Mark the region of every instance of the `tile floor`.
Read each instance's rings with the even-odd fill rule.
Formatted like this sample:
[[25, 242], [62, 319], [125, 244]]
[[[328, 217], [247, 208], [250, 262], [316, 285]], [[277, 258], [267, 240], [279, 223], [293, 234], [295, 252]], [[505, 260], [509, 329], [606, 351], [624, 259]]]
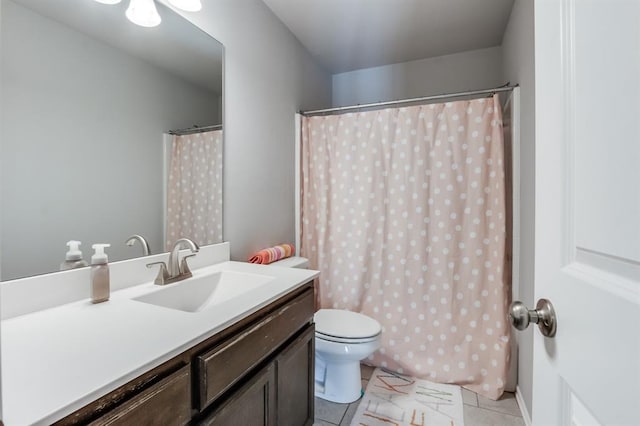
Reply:
[[[465, 426], [524, 426], [525, 424], [513, 393], [505, 393], [499, 401], [493, 401], [462, 388]], [[332, 403], [316, 397], [315, 402], [315, 419], [314, 426], [349, 426], [358, 406], [360, 400], [347, 404]], [[362, 376], [363, 390], [367, 385], [374, 368], [362, 364]]]

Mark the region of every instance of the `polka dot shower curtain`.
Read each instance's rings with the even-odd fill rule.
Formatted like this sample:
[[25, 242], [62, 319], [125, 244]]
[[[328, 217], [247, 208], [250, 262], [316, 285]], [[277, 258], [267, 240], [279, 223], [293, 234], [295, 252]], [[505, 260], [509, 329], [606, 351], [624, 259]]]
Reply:
[[499, 100], [496, 95], [490, 98], [326, 116], [304, 117], [302, 122], [301, 195], [301, 255], [310, 259], [311, 268], [320, 270], [319, 297], [321, 307], [345, 309], [363, 313], [378, 320], [383, 325], [382, 348], [367, 360], [371, 364], [442, 383], [455, 383], [496, 400], [503, 392], [508, 367], [510, 331], [506, 318], [510, 290], [504, 280], [505, 248], [505, 183], [502, 121]]
[[222, 153], [223, 146], [222, 139], [222, 130], [211, 131], [173, 137], [168, 181], [167, 200], [167, 234], [166, 249], [170, 250], [177, 239], [184, 237], [189, 238], [201, 245], [216, 243], [222, 241]]

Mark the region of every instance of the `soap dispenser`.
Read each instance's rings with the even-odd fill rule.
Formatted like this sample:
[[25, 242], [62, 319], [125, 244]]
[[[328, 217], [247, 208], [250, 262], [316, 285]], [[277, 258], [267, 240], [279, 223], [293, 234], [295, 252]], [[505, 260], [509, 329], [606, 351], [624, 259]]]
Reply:
[[105, 247], [110, 247], [110, 244], [95, 244], [91, 247], [96, 251], [91, 258], [91, 271], [90, 275], [91, 283], [91, 303], [99, 303], [107, 301], [110, 295], [110, 285], [108, 261], [108, 257], [104, 251]]
[[88, 266], [87, 262], [82, 259], [82, 252], [78, 249], [82, 242], [78, 241], [72, 240], [66, 243], [69, 249], [66, 254], [66, 259], [60, 266], [60, 271], [84, 267]]

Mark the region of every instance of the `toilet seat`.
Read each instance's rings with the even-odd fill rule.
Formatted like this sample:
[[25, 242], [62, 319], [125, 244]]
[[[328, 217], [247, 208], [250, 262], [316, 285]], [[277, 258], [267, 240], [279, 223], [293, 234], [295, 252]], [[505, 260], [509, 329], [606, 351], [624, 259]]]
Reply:
[[326, 341], [331, 342], [349, 344], [357, 344], [368, 343], [376, 340], [379, 338], [380, 334], [366, 338], [352, 339], [354, 338], [346, 338], [327, 335], [316, 331], [315, 337]]
[[350, 311], [335, 309], [321, 309], [314, 314], [314, 319], [316, 327], [316, 337], [324, 340], [342, 343], [349, 343], [354, 344], [371, 342], [379, 338], [381, 331], [381, 326], [377, 321], [365, 315]]

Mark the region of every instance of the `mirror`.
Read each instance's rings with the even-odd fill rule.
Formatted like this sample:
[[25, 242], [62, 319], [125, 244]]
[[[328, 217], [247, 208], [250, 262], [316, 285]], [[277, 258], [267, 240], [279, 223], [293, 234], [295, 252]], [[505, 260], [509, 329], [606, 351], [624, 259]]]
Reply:
[[138, 27], [125, 18], [127, 3], [107, 5], [90, 0], [1, 0], [1, 121], [0, 158], [1, 252], [1, 280], [57, 271], [65, 258], [67, 240], [80, 240], [84, 260], [90, 261], [93, 243], [110, 243], [109, 260], [116, 261], [143, 255], [140, 245], [129, 247], [124, 242], [133, 234], [140, 234], [148, 240], [152, 253], [164, 252], [164, 222], [166, 199], [167, 162], [164, 152], [168, 130], [222, 125], [222, 89], [223, 45], [161, 3], [156, 3], [163, 22], [155, 28]]

